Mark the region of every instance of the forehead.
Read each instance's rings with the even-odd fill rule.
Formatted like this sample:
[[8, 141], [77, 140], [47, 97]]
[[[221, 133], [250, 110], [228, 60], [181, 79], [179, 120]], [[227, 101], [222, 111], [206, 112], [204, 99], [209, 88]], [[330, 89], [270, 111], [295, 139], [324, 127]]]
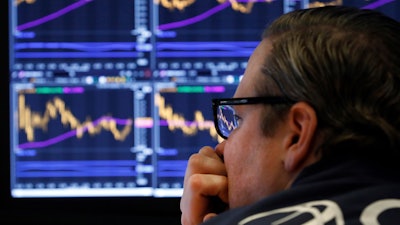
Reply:
[[271, 42], [267, 39], [263, 39], [258, 45], [251, 55], [249, 59], [248, 64], [243, 77], [235, 93], [234, 97], [252, 97], [257, 96], [256, 86], [257, 82], [260, 82], [263, 75], [262, 73], [262, 69], [264, 65], [265, 59], [271, 50], [272, 46]]

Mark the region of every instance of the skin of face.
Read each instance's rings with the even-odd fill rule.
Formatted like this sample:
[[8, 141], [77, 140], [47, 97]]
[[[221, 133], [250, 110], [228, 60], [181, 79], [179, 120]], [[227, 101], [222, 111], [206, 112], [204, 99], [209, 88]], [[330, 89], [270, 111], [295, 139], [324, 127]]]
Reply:
[[[235, 108], [236, 113], [241, 117], [241, 125], [232, 132], [228, 139], [217, 145], [216, 150], [219, 154], [223, 154], [229, 182], [228, 186], [229, 192], [229, 208], [233, 208], [250, 204], [259, 200], [264, 197], [285, 189], [290, 185], [294, 177], [293, 173], [286, 170], [284, 165], [285, 155], [285, 141], [287, 129], [284, 125], [280, 126], [272, 137], [266, 137], [260, 128], [262, 108], [263, 104], [254, 104], [250, 105], [240, 105]], [[272, 48], [271, 44], [266, 38], [259, 43], [249, 60], [247, 68], [241, 81], [234, 95], [235, 98], [244, 97], [256, 97], [255, 85], [263, 75], [261, 69], [265, 58]]]

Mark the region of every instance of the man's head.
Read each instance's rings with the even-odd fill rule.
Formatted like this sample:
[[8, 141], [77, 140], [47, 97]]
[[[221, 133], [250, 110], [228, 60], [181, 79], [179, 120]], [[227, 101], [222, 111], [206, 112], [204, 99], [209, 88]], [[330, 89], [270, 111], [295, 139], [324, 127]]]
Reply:
[[293, 101], [280, 104], [250, 104], [233, 106], [238, 118], [238, 127], [230, 134], [228, 139], [217, 146], [216, 151], [223, 153], [229, 180], [229, 198], [230, 208], [250, 204], [264, 197], [289, 188], [296, 177], [303, 169], [319, 160], [326, 152], [349, 147], [364, 152], [367, 147], [375, 147], [379, 145], [398, 150], [400, 139], [399, 131], [400, 125], [400, 34], [400, 25], [395, 21], [374, 12], [338, 7], [327, 7], [297, 11], [281, 16], [265, 31], [262, 41], [251, 56], [243, 78], [233, 97], [238, 98], [275, 96], [286, 97]]
[[[277, 20], [264, 32], [263, 37], [269, 39], [273, 42], [272, 50], [265, 62], [264, 75], [265, 82], [259, 82], [257, 87], [258, 95], [266, 95], [277, 94], [286, 96], [294, 101], [303, 101], [311, 105], [315, 109], [318, 119], [318, 130], [324, 133], [326, 139], [320, 149], [327, 152], [334, 149], [350, 147], [365, 152], [365, 148], [384, 148], [400, 149], [400, 46], [400, 26], [398, 22], [376, 12], [353, 8], [337, 7], [325, 7], [294, 12], [284, 15]], [[278, 86], [271, 92], [271, 82]], [[265, 124], [270, 124], [270, 120], [266, 119]]]

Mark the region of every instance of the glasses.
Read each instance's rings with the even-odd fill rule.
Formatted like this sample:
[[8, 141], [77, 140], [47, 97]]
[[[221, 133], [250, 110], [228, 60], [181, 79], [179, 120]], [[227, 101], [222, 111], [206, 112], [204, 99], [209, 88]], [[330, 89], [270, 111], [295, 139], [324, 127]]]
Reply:
[[212, 102], [213, 111], [214, 119], [214, 125], [218, 134], [223, 138], [227, 139], [233, 130], [237, 128], [238, 124], [238, 118], [232, 105], [262, 104], [260, 103], [267, 104], [272, 104], [270, 105], [276, 104], [291, 103], [292, 101], [286, 97], [276, 96], [271, 96], [269, 97], [257, 97], [239, 98], [235, 98], [213, 99]]

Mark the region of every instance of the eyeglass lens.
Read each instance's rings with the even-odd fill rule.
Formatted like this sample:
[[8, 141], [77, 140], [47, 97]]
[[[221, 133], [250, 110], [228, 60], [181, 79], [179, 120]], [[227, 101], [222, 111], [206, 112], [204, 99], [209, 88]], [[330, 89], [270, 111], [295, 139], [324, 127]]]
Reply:
[[228, 105], [220, 105], [218, 108], [217, 114], [218, 122], [218, 127], [220, 132], [223, 137], [227, 138], [232, 131], [237, 127], [237, 122], [235, 118], [235, 113], [234, 108]]

